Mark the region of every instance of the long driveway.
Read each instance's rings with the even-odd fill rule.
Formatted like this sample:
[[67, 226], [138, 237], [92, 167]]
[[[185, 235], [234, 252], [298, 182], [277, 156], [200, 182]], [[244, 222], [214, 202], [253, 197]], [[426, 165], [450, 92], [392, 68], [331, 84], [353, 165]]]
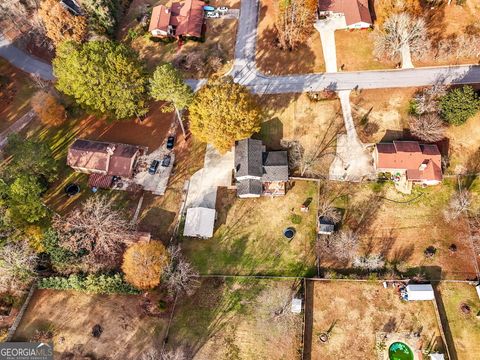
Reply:
[[0, 57], [4, 58], [14, 66], [28, 73], [34, 74], [38, 74], [42, 79], [47, 80], [54, 80], [54, 78], [51, 65], [36, 59], [13, 45], [10, 41], [6, 39], [0, 34]]
[[[437, 67], [408, 69], [330, 73], [318, 73], [299, 75], [277, 76], [267, 76], [258, 72], [255, 65], [256, 43], [256, 35], [259, 7], [258, 0], [242, 0], [237, 37], [235, 48], [235, 60], [232, 69], [229, 73], [236, 82], [246, 85], [254, 92], [260, 94], [264, 93], [273, 94], [318, 91], [325, 89], [338, 90], [364, 89], [429, 86], [436, 83], [451, 84], [467, 84], [480, 83], [480, 66], [476, 65], [443, 66]], [[39, 74], [43, 79], [53, 80], [52, 70], [50, 65], [37, 60], [20, 50], [4, 39], [0, 37], [0, 56], [4, 57], [15, 66], [27, 72]], [[205, 83], [205, 80], [188, 80], [189, 85], [196, 89]]]

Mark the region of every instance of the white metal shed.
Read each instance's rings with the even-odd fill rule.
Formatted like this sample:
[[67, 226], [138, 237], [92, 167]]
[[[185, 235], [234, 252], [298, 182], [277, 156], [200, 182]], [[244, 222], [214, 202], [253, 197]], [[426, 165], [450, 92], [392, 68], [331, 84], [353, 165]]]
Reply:
[[432, 353], [429, 355], [430, 359], [431, 360], [445, 360], [444, 354], [436, 353]]
[[216, 211], [213, 209], [201, 207], [196, 207], [187, 209], [186, 217], [183, 235], [186, 236], [192, 237], [209, 238], [213, 236], [215, 217]]
[[412, 285], [407, 285], [406, 289], [407, 293], [407, 299], [410, 301], [419, 301], [434, 300], [435, 298], [433, 288], [431, 284], [410, 284]]

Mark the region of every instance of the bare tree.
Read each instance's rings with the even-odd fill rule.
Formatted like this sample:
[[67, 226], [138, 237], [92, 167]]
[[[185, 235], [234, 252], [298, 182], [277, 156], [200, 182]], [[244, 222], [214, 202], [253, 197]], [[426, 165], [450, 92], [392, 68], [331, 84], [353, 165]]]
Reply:
[[319, 201], [318, 210], [318, 216], [326, 219], [334, 223], [338, 223], [341, 219], [341, 214], [338, 210], [329, 199], [322, 199]]
[[20, 293], [35, 279], [35, 269], [37, 257], [26, 241], [21, 241], [19, 242], [10, 242], [0, 248], [0, 292]]
[[478, 58], [480, 55], [480, 36], [475, 34], [467, 34], [463, 33], [457, 36], [450, 36], [446, 38], [440, 40], [438, 44], [437, 55], [436, 53], [437, 58], [444, 60], [452, 59], [457, 60], [463, 58]]
[[439, 111], [439, 102], [442, 96], [444, 96], [447, 92], [447, 87], [441, 83], [437, 83], [430, 87], [422, 90], [415, 94], [413, 99], [415, 106], [415, 113], [418, 115], [422, 115], [426, 113], [434, 113]]
[[447, 207], [443, 212], [444, 217], [447, 222], [453, 221], [459, 218], [463, 214], [467, 213], [470, 209], [471, 202], [472, 200], [470, 192], [466, 190], [459, 190], [452, 196], [449, 203]]
[[97, 196], [87, 199], [80, 209], [76, 209], [65, 217], [55, 216], [53, 225], [59, 236], [61, 246], [77, 254], [86, 253], [82, 258], [86, 264], [94, 268], [110, 267], [118, 260], [124, 248], [124, 246], [132, 241], [134, 235], [132, 225], [123, 212], [114, 208], [112, 200], [102, 196]]
[[410, 116], [409, 120], [410, 130], [411, 134], [426, 142], [436, 142], [444, 139], [446, 129], [443, 122], [440, 118], [436, 113], [427, 113], [421, 116]]
[[275, 22], [275, 27], [277, 31], [279, 48], [290, 51], [296, 49], [301, 43], [305, 42], [313, 30], [313, 25], [316, 15], [317, 2], [314, 0], [293, 0], [286, 2], [278, 1], [277, 14]]
[[358, 249], [359, 243], [359, 239], [357, 234], [350, 230], [345, 231], [341, 231], [332, 236], [328, 238], [324, 239], [325, 243], [325, 249], [330, 251], [336, 258], [342, 261], [350, 261], [356, 254]]
[[359, 268], [367, 270], [376, 270], [384, 267], [385, 266], [385, 262], [382, 255], [380, 254], [370, 254], [368, 255], [359, 257], [355, 257], [353, 261], [353, 266]]
[[176, 245], [171, 245], [168, 249], [170, 257], [170, 264], [165, 270], [163, 283], [167, 288], [168, 292], [172, 295], [177, 294], [185, 294], [189, 296], [193, 294], [198, 287], [200, 283], [198, 278], [198, 274], [188, 261], [182, 255], [180, 246]]
[[405, 12], [391, 15], [386, 21], [381, 29], [375, 32], [375, 53], [377, 57], [386, 57], [390, 59], [395, 59], [400, 57], [402, 62], [402, 67], [413, 67], [411, 60], [411, 54], [413, 53], [414, 57], [419, 58], [426, 54], [430, 48], [430, 42], [427, 36], [427, 30], [425, 22], [422, 18], [415, 18]]

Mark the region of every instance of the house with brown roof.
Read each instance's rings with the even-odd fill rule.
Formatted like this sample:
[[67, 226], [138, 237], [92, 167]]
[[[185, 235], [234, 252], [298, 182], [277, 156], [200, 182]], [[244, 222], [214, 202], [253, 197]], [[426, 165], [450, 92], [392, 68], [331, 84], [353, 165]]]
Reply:
[[416, 141], [393, 141], [393, 143], [378, 143], [375, 148], [373, 155], [374, 159], [374, 164], [377, 174], [382, 173], [390, 173], [395, 181], [401, 181], [403, 177], [408, 183], [415, 183], [425, 185], [434, 185], [439, 184], [442, 180], [442, 176], [441, 155], [437, 146], [433, 144], [421, 144]]
[[368, 0], [319, 0], [318, 5], [318, 14], [320, 19], [335, 17], [340, 19], [343, 24], [345, 29], [359, 29], [370, 28], [373, 24], [372, 18], [370, 12]]
[[159, 5], [153, 8], [149, 28], [149, 32], [155, 37], [163, 38], [166, 37], [195, 37], [199, 38], [202, 36], [202, 32], [204, 21], [204, 10], [205, 2], [198, 0], [187, 0], [182, 4], [176, 1], [169, 7], [163, 5]]
[[114, 177], [128, 178], [129, 179], [133, 177], [138, 158], [146, 149], [138, 146], [125, 144], [95, 141], [82, 139], [78, 139], [68, 148], [67, 161], [67, 165], [80, 172], [84, 173], [91, 174], [91, 178], [89, 184], [96, 187], [108, 188], [112, 182]]

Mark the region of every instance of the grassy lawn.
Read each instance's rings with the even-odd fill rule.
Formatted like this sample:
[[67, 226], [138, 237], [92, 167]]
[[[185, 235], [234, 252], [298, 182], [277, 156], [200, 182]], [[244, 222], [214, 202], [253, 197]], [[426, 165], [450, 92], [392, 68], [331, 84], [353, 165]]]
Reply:
[[301, 347], [301, 336], [303, 315], [291, 314], [289, 306], [284, 315], [275, 319], [273, 314], [277, 304], [283, 305], [291, 300], [290, 289], [295, 285], [292, 281], [260, 280], [204, 279], [196, 294], [178, 302], [169, 335], [169, 345], [173, 347], [183, 346], [190, 349], [196, 359], [293, 359], [298, 358]]
[[283, 94], [281, 95], [263, 95], [260, 99], [260, 103], [266, 114], [266, 118], [261, 128], [260, 137], [269, 148], [276, 149], [282, 149], [281, 140], [288, 141], [297, 140], [304, 149], [307, 156], [316, 152], [320, 148], [325, 148], [324, 153], [330, 153], [330, 155], [320, 156], [311, 169], [312, 175], [326, 175], [330, 164], [333, 159], [332, 155], [335, 148], [336, 136], [337, 132], [344, 132], [339, 100], [311, 101], [307, 94]]
[[6, 60], [0, 59], [0, 82], [5, 84], [4, 86], [0, 86], [0, 132], [4, 130], [19, 118], [30, 110], [30, 99], [35, 91], [35, 87], [27, 74], [11, 66]]
[[296, 74], [316, 72], [324, 72], [325, 68], [322, 48], [319, 33], [314, 29], [312, 23], [312, 34], [307, 40], [305, 44], [301, 45], [294, 51], [286, 51], [279, 49], [276, 45], [276, 36], [274, 24], [275, 20], [275, 0], [260, 0], [261, 7], [257, 32], [257, 42], [256, 63], [259, 70], [266, 74]]
[[[84, 355], [91, 354], [96, 358], [109, 357], [127, 359], [139, 359], [142, 352], [151, 347], [153, 343], [161, 343], [169, 318], [152, 317], [144, 315], [141, 305], [144, 297], [133, 295], [98, 295], [86, 294], [70, 291], [37, 290], [15, 335], [14, 341], [29, 341], [37, 330], [44, 331], [49, 330], [54, 332], [53, 340], [56, 359], [63, 353], [76, 352]], [[97, 324], [101, 325], [103, 331], [99, 339], [92, 337], [92, 327]]]
[[417, 88], [394, 88], [388, 89], [362, 90], [356, 93], [352, 92], [351, 99], [352, 110], [358, 133], [363, 142], [370, 143], [374, 143], [382, 141], [390, 141], [403, 138], [404, 129], [408, 128], [408, 117], [409, 103]]
[[[475, 275], [474, 257], [467, 241], [468, 235], [465, 218], [447, 224], [442, 213], [456, 187], [453, 181], [445, 180], [443, 185], [424, 188], [414, 187], [414, 192], [410, 195], [403, 195], [396, 191], [391, 183], [380, 184], [376, 183], [359, 185], [343, 184], [331, 185], [329, 189], [329, 197], [336, 200], [336, 205], [344, 211], [343, 226], [358, 232], [361, 238], [360, 255], [371, 253], [380, 254], [399, 270], [411, 275], [420, 272], [430, 278], [466, 279]], [[323, 267], [341, 269], [348, 268], [347, 264], [338, 262], [326, 253], [322, 256]], [[424, 257], [424, 250], [430, 246], [436, 247], [436, 254], [430, 258]], [[457, 252], [450, 252], [449, 248], [452, 243], [457, 246]]]
[[[205, 274], [272, 274], [300, 276], [309, 273], [314, 263], [313, 247], [315, 242], [317, 191], [316, 183], [297, 180], [284, 197], [272, 198], [264, 197], [256, 199], [238, 199], [234, 191], [220, 190], [217, 196], [217, 219], [215, 232], [213, 237], [209, 239], [198, 239], [186, 238], [181, 242], [187, 256], [200, 273]], [[283, 236], [283, 230], [288, 227], [296, 228], [296, 236], [289, 243]], [[300, 213], [300, 206], [307, 201], [311, 201], [309, 213]], [[298, 225], [293, 223], [301, 221]]]
[[339, 30], [335, 32], [335, 39], [337, 58], [337, 66], [343, 71], [370, 70], [391, 69], [395, 67], [395, 63], [391, 61], [380, 61], [375, 59], [373, 51], [374, 49], [374, 43], [372, 33], [370, 30], [355, 30], [351, 31], [347, 30]]
[[[443, 282], [438, 288], [444, 307], [446, 318], [448, 322], [448, 327], [452, 336], [457, 359], [470, 359], [473, 354], [480, 354], [480, 322], [476, 317], [480, 312], [480, 307], [478, 297], [474, 286], [463, 283], [447, 283]], [[470, 313], [464, 313], [461, 308], [465, 303], [470, 309]]]
[[[204, 65], [194, 69], [181, 68], [185, 77], [192, 78], [197, 78], [206, 77], [216, 73], [219, 75], [223, 74], [229, 70], [233, 61], [235, 41], [237, 25], [237, 21], [229, 19], [220, 19], [206, 20], [205, 42], [186, 41], [180, 48], [177, 41], [171, 42], [155, 42], [150, 39], [150, 33], [148, 33], [148, 26], [144, 29], [142, 29], [136, 18], [148, 12], [151, 7], [161, 4], [169, 5], [172, 2], [165, 0], [158, 1], [146, 0], [134, 0], [120, 25], [117, 38], [123, 40], [127, 39], [129, 30], [136, 30], [140, 36], [136, 37], [132, 42], [132, 47], [139, 52], [140, 56], [145, 62], [150, 70], [165, 62], [172, 62], [175, 58], [185, 55], [203, 56], [205, 60], [198, 59], [193, 62], [200, 63], [205, 61]], [[213, 6], [226, 6], [230, 8], [239, 8], [240, 4], [238, 0], [213, 0], [208, 3]], [[213, 57], [221, 57], [223, 65], [215, 72], [208, 66], [209, 62]]]
[[[428, 301], [406, 302], [401, 300], [396, 290], [392, 288], [384, 289], [381, 283], [327, 282], [314, 282], [313, 311], [313, 321], [312, 360], [369, 359], [376, 359], [375, 337], [378, 332], [394, 333], [409, 332], [420, 332], [421, 340], [424, 349], [430, 345], [441, 352], [443, 347], [435, 314], [433, 302]], [[328, 343], [319, 342], [318, 335], [329, 332]]]

